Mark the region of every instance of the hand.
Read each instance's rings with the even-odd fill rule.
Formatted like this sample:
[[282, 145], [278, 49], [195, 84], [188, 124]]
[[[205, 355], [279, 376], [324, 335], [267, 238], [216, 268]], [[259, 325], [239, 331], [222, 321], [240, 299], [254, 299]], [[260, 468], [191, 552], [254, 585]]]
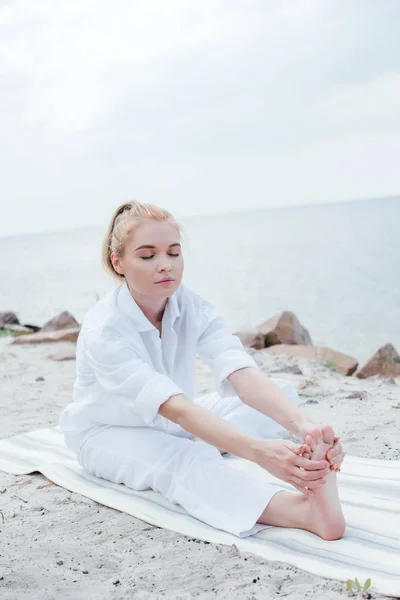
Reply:
[[[314, 447], [322, 441], [322, 437], [321, 430], [323, 426], [307, 421], [300, 426], [298, 436], [301, 442], [306, 443], [311, 447], [311, 453], [303, 453], [304, 458], [311, 458]], [[335, 435], [333, 447], [327, 452], [326, 458], [330, 464], [330, 471], [340, 471], [340, 467], [343, 461], [345, 454], [342, 449], [342, 445], [339, 442], [340, 438]]]
[[325, 484], [325, 478], [329, 472], [329, 462], [325, 460], [314, 461], [301, 455], [304, 453], [310, 455], [312, 449], [306, 444], [297, 445], [292, 442], [284, 440], [259, 441], [256, 452], [255, 462], [268, 471], [276, 477], [292, 485], [306, 496], [314, 496], [313, 490]]

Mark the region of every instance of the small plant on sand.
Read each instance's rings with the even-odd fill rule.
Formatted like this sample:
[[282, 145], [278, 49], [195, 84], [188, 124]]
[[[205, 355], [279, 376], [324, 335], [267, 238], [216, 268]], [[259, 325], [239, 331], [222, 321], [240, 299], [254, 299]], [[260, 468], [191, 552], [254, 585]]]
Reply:
[[371, 580], [369, 577], [365, 582], [362, 588], [357, 577], [353, 580], [349, 579], [346, 582], [346, 590], [350, 596], [360, 596], [363, 598], [369, 599], [373, 597], [371, 595], [368, 591], [371, 585]]

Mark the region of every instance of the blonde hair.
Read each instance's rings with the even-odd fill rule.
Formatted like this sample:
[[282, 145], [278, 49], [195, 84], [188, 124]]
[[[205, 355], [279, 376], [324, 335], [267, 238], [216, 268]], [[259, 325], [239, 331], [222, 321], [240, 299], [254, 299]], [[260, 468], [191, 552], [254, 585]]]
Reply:
[[146, 220], [163, 221], [169, 221], [172, 225], [176, 226], [181, 235], [181, 228], [171, 213], [153, 204], [143, 204], [137, 201], [133, 200], [120, 205], [114, 212], [111, 219], [103, 240], [102, 249], [102, 263], [107, 272], [120, 282], [125, 279], [124, 275], [117, 273], [114, 268], [111, 259], [111, 255], [113, 251], [120, 256], [123, 256], [127, 236], [131, 233], [135, 226]]

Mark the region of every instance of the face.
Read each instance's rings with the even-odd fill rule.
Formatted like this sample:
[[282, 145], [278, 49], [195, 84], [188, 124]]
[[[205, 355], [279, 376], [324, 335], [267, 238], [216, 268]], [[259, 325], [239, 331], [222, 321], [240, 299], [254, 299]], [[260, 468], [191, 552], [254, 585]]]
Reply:
[[135, 227], [126, 242], [123, 257], [118, 257], [115, 253], [111, 253], [111, 260], [116, 271], [124, 275], [128, 282], [130, 289], [138, 295], [149, 298], [167, 298], [172, 295], [181, 284], [184, 264], [180, 242], [180, 235], [178, 229], [167, 221], [158, 222], [149, 220]]

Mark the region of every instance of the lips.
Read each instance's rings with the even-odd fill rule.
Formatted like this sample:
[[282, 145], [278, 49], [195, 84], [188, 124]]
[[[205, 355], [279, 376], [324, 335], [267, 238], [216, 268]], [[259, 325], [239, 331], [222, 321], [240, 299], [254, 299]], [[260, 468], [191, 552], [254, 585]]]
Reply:
[[165, 283], [172, 282], [175, 280], [172, 278], [165, 278], [161, 280], [154, 283]]

